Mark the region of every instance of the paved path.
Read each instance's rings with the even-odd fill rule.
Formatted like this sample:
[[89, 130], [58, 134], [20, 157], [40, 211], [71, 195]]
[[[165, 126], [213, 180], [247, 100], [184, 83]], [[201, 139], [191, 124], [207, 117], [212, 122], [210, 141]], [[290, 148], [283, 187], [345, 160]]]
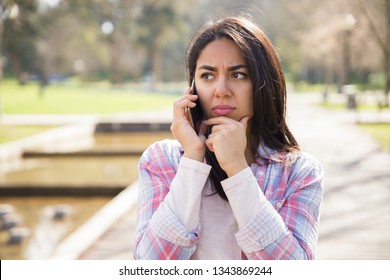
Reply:
[[[326, 172], [324, 199], [322, 209], [319, 241], [317, 252], [317, 259], [390, 259], [390, 154], [382, 151], [371, 137], [361, 131], [355, 124], [358, 116], [353, 112], [341, 112], [327, 111], [312, 104], [320, 101], [321, 96], [297, 94], [292, 94], [289, 98], [288, 120], [291, 128], [304, 150], [309, 152], [322, 162]], [[91, 244], [78, 258], [84, 259], [129, 259], [131, 255], [130, 250], [134, 235], [135, 215], [135, 208], [128, 206], [127, 212], [119, 216], [100, 238]]]
[[303, 95], [294, 95], [290, 97], [289, 110], [289, 119], [291, 127], [301, 144], [303, 149], [311, 153], [322, 162], [326, 174], [324, 199], [322, 209], [319, 241], [317, 252], [317, 259], [390, 259], [390, 154], [382, 151], [374, 140], [355, 125], [355, 121], [361, 120], [362, 115], [354, 112], [339, 112], [329, 111], [309, 105], [319, 100], [313, 100], [313, 96]]

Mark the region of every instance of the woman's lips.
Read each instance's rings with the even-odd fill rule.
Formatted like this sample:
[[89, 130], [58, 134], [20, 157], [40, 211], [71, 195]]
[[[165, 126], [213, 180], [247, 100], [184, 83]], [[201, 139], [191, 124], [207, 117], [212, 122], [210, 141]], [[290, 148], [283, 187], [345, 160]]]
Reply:
[[235, 110], [235, 108], [231, 106], [227, 105], [219, 105], [212, 108], [213, 113], [219, 116], [225, 116], [229, 114]]

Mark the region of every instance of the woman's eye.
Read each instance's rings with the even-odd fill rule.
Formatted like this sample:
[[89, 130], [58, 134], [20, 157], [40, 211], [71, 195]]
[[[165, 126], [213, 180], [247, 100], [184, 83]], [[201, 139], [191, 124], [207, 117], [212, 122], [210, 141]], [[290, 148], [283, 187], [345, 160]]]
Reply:
[[238, 79], [245, 79], [248, 75], [245, 73], [239, 72], [237, 72], [233, 74], [233, 78]]
[[202, 79], [209, 80], [213, 78], [214, 76], [212, 74], [208, 73], [205, 73], [201, 75], [201, 77]]

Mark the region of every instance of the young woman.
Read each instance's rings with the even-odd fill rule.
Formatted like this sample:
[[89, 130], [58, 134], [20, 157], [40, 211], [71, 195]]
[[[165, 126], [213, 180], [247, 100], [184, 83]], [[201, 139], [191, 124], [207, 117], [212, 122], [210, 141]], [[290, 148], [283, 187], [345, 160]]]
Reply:
[[[323, 171], [321, 165], [310, 155], [300, 151], [298, 144], [286, 124], [286, 86], [280, 61], [270, 41], [261, 29], [246, 17], [228, 17], [205, 25], [197, 34], [189, 46], [186, 59], [189, 84], [194, 83], [174, 105], [171, 130], [177, 140], [164, 140], [151, 145], [143, 154], [139, 163], [139, 195], [136, 239], [134, 249], [134, 259], [313, 259], [318, 236], [319, 213], [323, 190], [322, 185]], [[202, 118], [196, 121], [195, 130], [189, 120], [188, 110], [202, 109]]]

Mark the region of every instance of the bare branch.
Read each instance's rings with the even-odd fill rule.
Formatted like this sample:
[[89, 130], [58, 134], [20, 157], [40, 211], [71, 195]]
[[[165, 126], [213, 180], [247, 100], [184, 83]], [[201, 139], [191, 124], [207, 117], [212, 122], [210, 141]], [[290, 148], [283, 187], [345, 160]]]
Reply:
[[381, 36], [370, 14], [369, 13], [364, 1], [360, 0], [359, 1], [359, 7], [368, 20], [370, 27], [373, 33], [374, 37], [377, 41], [385, 53], [386, 53], [387, 49], [386, 43], [385, 42]]

